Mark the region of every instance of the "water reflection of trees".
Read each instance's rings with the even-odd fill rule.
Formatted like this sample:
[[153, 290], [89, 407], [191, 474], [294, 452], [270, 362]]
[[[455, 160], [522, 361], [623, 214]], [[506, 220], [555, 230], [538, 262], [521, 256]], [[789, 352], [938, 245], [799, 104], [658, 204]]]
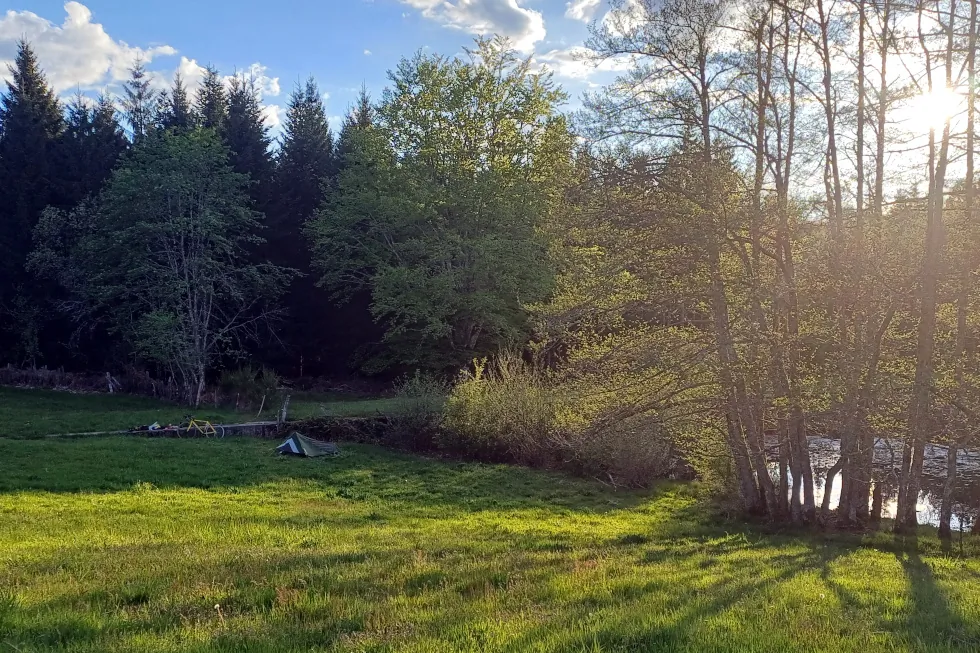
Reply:
[[[953, 495], [953, 530], [969, 530], [976, 523], [980, 496], [980, 450], [966, 449], [957, 451], [957, 472]], [[879, 437], [875, 442], [873, 477], [875, 487], [874, 502], [881, 502], [881, 512], [886, 519], [894, 516], [897, 496], [902, 453], [900, 440]], [[920, 521], [934, 525], [938, 525], [946, 475], [947, 447], [940, 445], [928, 445], [926, 450], [919, 506]], [[821, 499], [825, 488], [828, 470], [839, 460], [839, 440], [815, 437], [809, 440], [816, 487]], [[838, 487], [832, 496], [831, 505], [836, 507]], [[876, 506], [871, 510], [875, 514], [879, 513]]]

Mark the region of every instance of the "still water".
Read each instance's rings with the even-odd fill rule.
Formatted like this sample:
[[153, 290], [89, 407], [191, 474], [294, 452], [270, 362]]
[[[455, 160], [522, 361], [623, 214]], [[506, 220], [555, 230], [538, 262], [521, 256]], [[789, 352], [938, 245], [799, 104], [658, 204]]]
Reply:
[[[977, 515], [977, 508], [980, 503], [980, 449], [960, 449], [957, 458], [957, 480], [954, 496], [953, 518], [951, 524], [954, 531], [959, 529], [970, 530]], [[923, 469], [923, 488], [917, 506], [919, 523], [938, 525], [942, 495], [946, 474], [947, 447], [938, 445], [927, 445]], [[896, 510], [897, 483], [902, 455], [902, 443], [898, 440], [882, 438], [875, 441], [874, 464], [878, 476], [893, 479], [884, 487], [883, 518], [893, 518]], [[816, 503], [819, 508], [823, 498], [827, 471], [838, 460], [840, 444], [838, 440], [816, 437], [811, 437], [809, 442], [816, 487], [815, 492]], [[839, 473], [835, 479], [831, 495], [831, 507], [836, 509], [839, 499], [841, 482]], [[778, 476], [778, 466], [773, 465], [774, 475]]]

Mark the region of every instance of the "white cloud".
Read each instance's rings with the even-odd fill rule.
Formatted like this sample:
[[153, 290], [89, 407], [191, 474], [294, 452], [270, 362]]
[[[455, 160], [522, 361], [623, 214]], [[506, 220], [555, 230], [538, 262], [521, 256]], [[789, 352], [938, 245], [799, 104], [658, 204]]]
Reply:
[[573, 0], [567, 3], [565, 17], [584, 22], [589, 22], [594, 16], [598, 8], [603, 0]]
[[[79, 87], [85, 90], [99, 90], [108, 86], [115, 86], [129, 77], [129, 70], [139, 57], [148, 65], [156, 58], [176, 56], [177, 50], [168, 45], [146, 48], [134, 47], [109, 36], [101, 24], [93, 22], [91, 10], [79, 2], [71, 1], [64, 5], [66, 16], [62, 24], [58, 25], [29, 11], [8, 11], [0, 19], [0, 80], [7, 76], [7, 64], [12, 63], [16, 54], [17, 42], [22, 38], [31, 43], [55, 92], [62, 93]], [[176, 72], [180, 72], [190, 94], [197, 92], [206, 70], [197, 60], [182, 56], [176, 67], [168, 69], [149, 65], [153, 87], [159, 89], [169, 88]], [[255, 79], [261, 98], [278, 96], [281, 92], [280, 79], [269, 75], [267, 67], [256, 61], [238, 72]], [[275, 112], [270, 109], [266, 117], [276, 126]], [[223, 78], [227, 84], [232, 77], [228, 75]]]
[[180, 72], [183, 82], [185, 86], [191, 94], [196, 93], [200, 87], [206, 72], [205, 68], [195, 60], [182, 56], [181, 60], [176, 72]]
[[616, 9], [612, 9], [606, 13], [601, 22], [603, 28], [607, 29], [611, 34], [621, 36], [630, 32], [640, 26], [647, 16], [647, 9], [640, 0], [626, 0], [623, 5]]
[[574, 46], [566, 49], [558, 49], [534, 56], [535, 62], [541, 66], [554, 72], [556, 76], [572, 79], [582, 80], [587, 79], [598, 72], [611, 72], [625, 70], [631, 65], [627, 57], [609, 58], [596, 61], [594, 51], [584, 46]]
[[276, 105], [263, 105], [262, 109], [262, 113], [265, 124], [274, 132], [278, 131], [282, 122], [282, 117], [285, 112], [283, 107]]
[[58, 25], [29, 11], [8, 11], [0, 19], [0, 77], [7, 78], [7, 64], [12, 63], [16, 55], [17, 41], [24, 39], [31, 43], [52, 86], [59, 93], [78, 87], [86, 89], [98, 89], [114, 81], [119, 81], [128, 77], [128, 70], [139, 56], [147, 63], [159, 56], [173, 56], [177, 51], [168, 45], [146, 48], [133, 47], [122, 41], [111, 38], [101, 24], [92, 22], [92, 12], [81, 3], [73, 1], [64, 5], [66, 16], [62, 24]]
[[373, 54], [371, 50], [367, 49], [366, 48], [363, 52], [364, 55], [366, 56], [370, 56]]
[[519, 5], [526, 0], [400, 0], [421, 11], [423, 16], [447, 26], [478, 35], [499, 34], [510, 38], [517, 49], [526, 52], [532, 52], [536, 43], [545, 39], [546, 33], [543, 15], [538, 11], [525, 8]]
[[[260, 99], [267, 96], [274, 97], [279, 96], [281, 92], [280, 77], [269, 77], [267, 67], [257, 62], [247, 67], [239, 74], [243, 74], [248, 78], [254, 79], [260, 95]], [[226, 83], [230, 82], [231, 76], [225, 76]]]

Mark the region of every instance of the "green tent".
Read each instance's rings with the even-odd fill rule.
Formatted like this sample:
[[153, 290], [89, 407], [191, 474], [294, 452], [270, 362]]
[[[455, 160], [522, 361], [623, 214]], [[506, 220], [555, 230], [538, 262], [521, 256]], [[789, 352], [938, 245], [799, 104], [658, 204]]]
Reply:
[[305, 457], [316, 457], [328, 455], [339, 455], [339, 450], [336, 444], [322, 442], [311, 439], [294, 431], [286, 441], [276, 448], [276, 451], [281, 454], [302, 456]]

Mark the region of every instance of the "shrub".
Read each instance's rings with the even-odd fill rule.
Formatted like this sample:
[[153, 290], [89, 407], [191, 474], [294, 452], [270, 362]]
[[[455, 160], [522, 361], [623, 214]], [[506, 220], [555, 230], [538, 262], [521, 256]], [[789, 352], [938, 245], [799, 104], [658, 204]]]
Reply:
[[579, 473], [600, 478], [613, 484], [633, 487], [649, 485], [653, 480], [673, 475], [678, 462], [672, 439], [656, 416], [642, 415], [626, 419], [597, 423], [580, 432], [572, 432], [569, 440], [563, 449], [569, 461], [573, 461]]
[[458, 453], [468, 453], [484, 458], [532, 464], [545, 464], [553, 461], [557, 452], [556, 444], [561, 441], [557, 429], [558, 404], [555, 392], [549, 388], [543, 376], [515, 354], [504, 353], [489, 364], [486, 360], [475, 361], [473, 370], [463, 372], [457, 380], [446, 404], [444, 429], [440, 436], [440, 446]]
[[419, 450], [431, 449], [435, 442], [435, 437], [441, 426], [443, 409], [448, 391], [447, 385], [434, 377], [416, 371], [415, 375], [405, 377], [396, 383], [395, 388], [396, 407], [391, 411], [388, 420], [388, 437], [396, 444]]
[[476, 361], [472, 370], [461, 374], [454, 385], [446, 403], [443, 427], [438, 436], [437, 446], [457, 454], [498, 461], [558, 467], [623, 486], [646, 486], [656, 479], [677, 473], [678, 459], [671, 435], [655, 413], [623, 411], [622, 401], [595, 399], [596, 394], [610, 394], [592, 385], [563, 382], [538, 370], [513, 353], [504, 353], [493, 361]]
[[264, 367], [258, 370], [248, 367], [235, 370], [228, 370], [222, 373], [219, 384], [226, 401], [238, 408], [256, 409], [264, 403], [265, 407], [277, 405], [279, 399], [281, 382], [278, 375], [270, 369]]

